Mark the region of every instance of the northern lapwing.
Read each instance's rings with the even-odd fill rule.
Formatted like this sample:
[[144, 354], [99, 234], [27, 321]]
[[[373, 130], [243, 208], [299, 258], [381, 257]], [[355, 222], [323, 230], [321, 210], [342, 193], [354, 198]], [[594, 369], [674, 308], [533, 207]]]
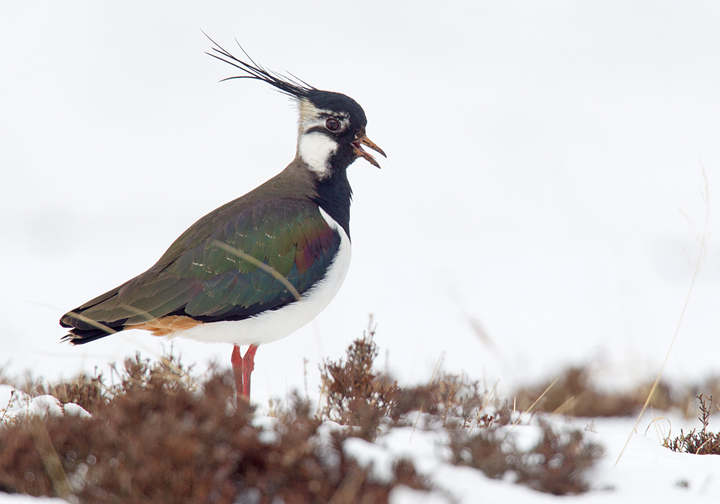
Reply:
[[[238, 58], [216, 44], [208, 54], [241, 70], [243, 74], [228, 79], [247, 78], [263, 81], [296, 100], [299, 110], [299, 124], [296, 157], [283, 171], [255, 189], [205, 215], [182, 234], [152, 267], [136, 277], [65, 314], [59, 323], [71, 330], [63, 339], [75, 344], [84, 344], [123, 330], [142, 329], [159, 336], [180, 336], [206, 342], [224, 342], [234, 344], [231, 360], [235, 376], [238, 399], [249, 398], [251, 374], [258, 345], [286, 337], [315, 318], [334, 298], [347, 273], [351, 252], [349, 222], [352, 191], [345, 170], [360, 157], [379, 168], [379, 164], [362, 146], [367, 146], [385, 157], [384, 151], [365, 135], [367, 119], [361, 106], [353, 99], [343, 94], [318, 89], [299, 79], [270, 71], [257, 64], [243, 51], [249, 62]], [[242, 358], [239, 345], [250, 345]]]

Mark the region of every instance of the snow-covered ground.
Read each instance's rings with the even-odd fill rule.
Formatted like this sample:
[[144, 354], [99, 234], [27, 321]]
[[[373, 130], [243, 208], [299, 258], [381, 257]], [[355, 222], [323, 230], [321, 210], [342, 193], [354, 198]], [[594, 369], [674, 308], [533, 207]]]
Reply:
[[[593, 423], [593, 432], [587, 434], [588, 439], [602, 445], [606, 454], [591, 472], [589, 480], [591, 491], [578, 496], [562, 496], [563, 502], [611, 502], [615, 503], [646, 502], [717, 502], [720, 497], [720, 457], [677, 454], [658, 445], [657, 439], [635, 435], [616, 467], [615, 462], [626, 440], [632, 422], [595, 419]], [[415, 432], [409, 442], [411, 428], [394, 430], [388, 439], [380, 439], [378, 444], [385, 445], [395, 456], [399, 453], [412, 457], [420, 471], [431, 476], [433, 482], [463, 504], [515, 502], [548, 502], [560, 498], [549, 494], [543, 494], [505, 480], [491, 480], [475, 469], [457, 467], [443, 461], [438, 453], [438, 433]], [[531, 443], [536, 441], [537, 432], [531, 426], [515, 427], [517, 436], [528, 436]], [[571, 422], [582, 429], [589, 424], [587, 420], [578, 420]], [[353, 446], [361, 455], [368, 446]], [[395, 504], [418, 501], [398, 499]], [[431, 499], [426, 502], [452, 502]], [[561, 425], [565, 421], [558, 419], [554, 424]]]
[[[562, 497], [564, 502], [607, 502], [620, 503], [643, 502], [674, 503], [717, 502], [720, 497], [720, 457], [712, 455], [699, 456], [673, 452], [661, 446], [662, 440], [668, 434], [697, 427], [697, 422], [683, 420], [673, 415], [659, 417], [656, 412], [655, 421], [648, 420], [640, 425], [639, 433], [632, 436], [624, 453], [623, 448], [632, 430], [633, 419], [585, 419], [543, 415], [557, 433], [569, 429], [583, 429], [586, 441], [602, 446], [605, 454], [585, 476], [590, 492], [580, 495]], [[419, 473], [426, 476], [435, 490], [431, 492], [421, 492], [405, 487], [396, 487], [391, 494], [390, 504], [447, 503], [456, 502], [460, 504], [518, 502], [546, 502], [557, 498], [514, 483], [512, 475], [500, 480], [489, 479], [480, 470], [452, 465], [444, 429], [428, 430], [400, 427], [385, 430], [372, 444], [360, 438], [349, 438], [342, 444], [345, 454], [354, 458], [363, 466], [371, 468], [370, 477], [386, 483], [392, 479], [392, 463], [401, 458], [411, 459]], [[30, 398], [6, 385], [0, 385], [0, 403], [7, 409], [6, 418], [21, 415], [89, 415], [77, 405], [65, 405], [64, 412], [52, 396]], [[540, 441], [541, 431], [533, 417], [526, 415], [516, 425], [503, 428], [521, 449], [528, 450]], [[0, 503], [37, 502], [27, 497], [12, 496], [0, 493]], [[260, 417], [257, 425], [271, 430], [275, 418]], [[343, 427], [327, 421], [319, 430], [321, 434]], [[716, 430], [719, 423], [715, 422], [710, 426]], [[58, 499], [50, 502], [66, 502]]]
[[[690, 285], [708, 210], [708, 231], [701, 268], [665, 375], [681, 384], [716, 373], [720, 322], [720, 197], [720, 7], [715, 2], [536, 2], [532, 3], [368, 1], [358, 4], [315, 0], [248, 5], [235, 2], [3, 3], [0, 10], [0, 232], [0, 364], [10, 376], [29, 371], [53, 379], [93, 370], [138, 351], [160, 353], [163, 342], [144, 334], [122, 334], [79, 348], [59, 344], [61, 314], [150, 267], [177, 235], [204, 213], [250, 190], [282, 169], [294, 157], [296, 112], [285, 98], [262, 84], [239, 80], [217, 83], [233, 70], [203, 54], [210, 46], [201, 29], [232, 50], [236, 37], [253, 57], [268, 68], [291, 72], [317, 87], [343, 92], [361, 102], [369, 118], [368, 135], [389, 154], [380, 171], [359, 160], [349, 171], [355, 195], [352, 213], [353, 262], [346, 282], [332, 305], [309, 326], [258, 351], [252, 395], [261, 405], [296, 388], [318, 389], [317, 363], [326, 358], [338, 359], [374, 313], [382, 362], [403, 384], [428, 380], [442, 354], [444, 369], [499, 384], [500, 391], [557, 371], [568, 363], [591, 362], [597, 378], [610, 386], [623, 388], [657, 374], [676, 328]], [[637, 474], [630, 456], [615, 469], [602, 469], [617, 490], [578, 498], [584, 500], [658, 493], [658, 500], [712, 491], [720, 473], [709, 459], [653, 451], [637, 437]], [[230, 346], [175, 341], [186, 362], [229, 361]], [[679, 468], [714, 468], [716, 478], [675, 489], [674, 481], [686, 477]], [[620, 448], [613, 434], [598, 430], [609, 455]]]

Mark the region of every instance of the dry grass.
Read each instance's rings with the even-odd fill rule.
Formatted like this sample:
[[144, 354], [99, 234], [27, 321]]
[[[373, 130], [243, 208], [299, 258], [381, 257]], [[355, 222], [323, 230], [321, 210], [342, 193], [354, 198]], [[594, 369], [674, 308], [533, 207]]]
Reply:
[[[627, 417], [638, 413], [647, 400], [654, 383], [642, 383], [632, 390], [620, 393], [612, 393], [601, 390], [592, 382], [588, 367], [570, 367], [563, 370], [554, 384], [549, 380], [535, 385], [523, 387], [514, 392], [517, 402], [517, 407], [522, 410], [527, 409], [543, 392], [548, 390], [535, 407], [537, 411], [580, 417], [611, 417], [616, 416]], [[689, 419], [694, 413], [695, 398], [698, 394], [713, 395], [720, 394], [720, 378], [712, 377], [700, 383], [687, 386], [677, 387], [663, 381], [658, 383], [649, 400], [648, 406], [660, 411], [676, 411]]]

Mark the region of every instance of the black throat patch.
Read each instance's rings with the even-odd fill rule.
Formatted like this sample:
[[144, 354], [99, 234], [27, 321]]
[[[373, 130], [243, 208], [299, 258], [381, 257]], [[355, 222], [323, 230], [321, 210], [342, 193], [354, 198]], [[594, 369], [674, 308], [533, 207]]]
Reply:
[[317, 197], [313, 200], [336, 221], [345, 231], [349, 239], [350, 235], [349, 223], [350, 215], [350, 207], [352, 196], [352, 190], [347, 177], [346, 169], [331, 169], [330, 174], [317, 182]]

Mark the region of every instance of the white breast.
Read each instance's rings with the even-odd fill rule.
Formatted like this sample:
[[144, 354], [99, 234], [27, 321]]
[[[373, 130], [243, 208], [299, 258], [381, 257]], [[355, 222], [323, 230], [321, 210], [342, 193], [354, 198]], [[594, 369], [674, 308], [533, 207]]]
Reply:
[[173, 333], [171, 337], [179, 336], [206, 342], [224, 342], [240, 345], [268, 343], [288, 336], [308, 323], [327, 307], [337, 293], [346, 276], [349, 267], [351, 254], [351, 243], [344, 229], [320, 207], [320, 212], [331, 228], [340, 234], [341, 240], [338, 252], [323, 278], [299, 300], [279, 309], [265, 312], [250, 318], [238, 321], [223, 321], [201, 324], [185, 330]]

